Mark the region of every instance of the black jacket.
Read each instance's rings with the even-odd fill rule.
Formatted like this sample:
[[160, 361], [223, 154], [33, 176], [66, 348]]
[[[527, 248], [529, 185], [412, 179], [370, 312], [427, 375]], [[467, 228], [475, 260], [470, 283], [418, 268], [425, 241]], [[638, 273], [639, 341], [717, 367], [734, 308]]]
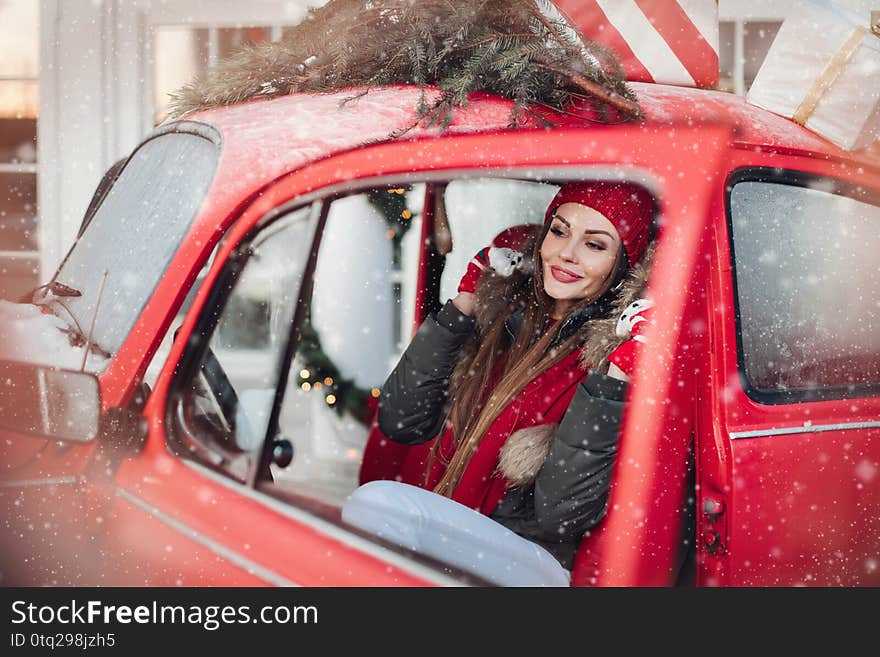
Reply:
[[[591, 370], [585, 381], [581, 383], [549, 446], [549, 452], [531, 482], [511, 487], [490, 517], [522, 536], [542, 545], [554, 554], [566, 568], [571, 568], [575, 550], [584, 533], [604, 517], [627, 383]], [[378, 426], [388, 438], [406, 444], [419, 444], [435, 438], [442, 431], [447, 409], [449, 381], [460, 353], [475, 327], [475, 319], [461, 313], [450, 301], [437, 314], [426, 319], [383, 386], [378, 408]], [[575, 321], [587, 321], [584, 316]]]

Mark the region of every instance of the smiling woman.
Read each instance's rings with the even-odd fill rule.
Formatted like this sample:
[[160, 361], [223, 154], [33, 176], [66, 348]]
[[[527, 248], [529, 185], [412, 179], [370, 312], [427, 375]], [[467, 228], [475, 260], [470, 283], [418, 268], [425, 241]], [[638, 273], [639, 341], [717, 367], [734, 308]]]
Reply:
[[3, 0], [0, 4], [0, 191], [0, 249], [0, 298], [13, 299], [36, 284], [38, 263], [36, 182], [37, 176], [36, 147], [38, 103], [38, 3], [27, 0]]
[[[617, 351], [633, 349], [632, 339], [622, 343], [602, 331], [638, 293], [628, 276], [645, 257], [658, 209], [654, 198], [644, 187], [626, 181], [565, 182], [542, 212], [545, 222], [505, 249], [494, 243], [476, 253], [460, 283], [457, 295], [424, 322], [381, 389], [377, 427], [390, 440], [412, 446], [399, 473], [362, 474], [362, 481], [388, 479], [429, 490], [410, 501], [421, 511], [404, 523], [407, 527], [431, 525], [437, 520], [458, 526], [477, 511], [488, 517], [476, 522], [476, 531], [492, 545], [520, 545], [517, 549], [568, 570], [581, 537], [604, 517], [618, 428], [629, 371]], [[366, 486], [353, 496], [357, 509], [370, 509], [374, 495], [395, 497], [395, 483], [378, 488]], [[375, 530], [387, 538], [394, 533], [393, 522], [372, 525], [350, 506], [342, 511], [347, 520], [368, 531]], [[497, 259], [498, 251], [521, 253], [512, 271]], [[411, 489], [403, 487], [399, 495], [409, 500]]]
[[583, 184], [568, 184], [561, 189], [545, 214], [545, 223], [549, 223], [549, 228], [541, 245], [541, 258], [543, 265], [543, 283], [545, 291], [555, 302], [551, 315], [556, 320], [561, 319], [582, 300], [596, 301], [608, 288], [608, 281], [615, 283], [644, 250], [649, 237], [650, 227], [642, 219], [653, 212], [654, 200], [644, 188], [631, 184], [594, 181]]

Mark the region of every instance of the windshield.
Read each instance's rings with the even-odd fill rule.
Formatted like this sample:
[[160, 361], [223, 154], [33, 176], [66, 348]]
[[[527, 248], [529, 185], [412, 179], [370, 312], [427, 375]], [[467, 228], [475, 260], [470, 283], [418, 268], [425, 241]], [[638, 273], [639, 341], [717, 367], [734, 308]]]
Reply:
[[88, 334], [94, 317], [93, 343], [109, 354], [115, 354], [123, 343], [170, 262], [196, 215], [213, 177], [218, 157], [218, 147], [211, 141], [195, 134], [173, 133], [159, 136], [143, 144], [132, 157], [95, 215], [62, 264], [54, 280], [79, 292], [81, 296], [65, 296], [64, 304], [69, 312], [59, 315], [65, 319], [72, 318], [82, 334]]

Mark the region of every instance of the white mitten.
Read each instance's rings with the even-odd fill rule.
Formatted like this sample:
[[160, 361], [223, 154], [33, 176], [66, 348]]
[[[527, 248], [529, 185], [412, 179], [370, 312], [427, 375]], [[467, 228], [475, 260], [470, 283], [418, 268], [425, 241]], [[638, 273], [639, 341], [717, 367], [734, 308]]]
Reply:
[[645, 338], [641, 333], [641, 329], [636, 329], [637, 325], [648, 320], [645, 312], [654, 306], [654, 302], [646, 298], [641, 298], [630, 304], [622, 313], [616, 325], [615, 331], [617, 336], [623, 338], [632, 338], [640, 342], [644, 342]]
[[498, 274], [506, 277], [512, 275], [516, 270], [525, 271], [530, 263], [522, 252], [506, 247], [489, 247], [489, 265]]

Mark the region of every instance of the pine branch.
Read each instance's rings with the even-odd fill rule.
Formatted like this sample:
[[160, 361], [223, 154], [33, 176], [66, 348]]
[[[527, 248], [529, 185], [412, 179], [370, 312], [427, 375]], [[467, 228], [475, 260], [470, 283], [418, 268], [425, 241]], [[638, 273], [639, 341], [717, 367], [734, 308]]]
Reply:
[[[561, 22], [545, 17], [542, 8], [552, 16], [550, 0], [331, 0], [322, 7], [311, 10], [303, 22], [286, 33], [280, 42], [245, 48], [171, 96], [173, 117], [259, 97], [268, 98], [304, 91], [325, 92], [354, 87], [368, 88], [386, 84], [415, 84], [422, 89], [416, 115], [428, 125], [448, 126], [456, 107], [465, 105], [471, 92], [486, 91], [514, 101], [510, 122], [517, 125], [538, 115], [529, 108], [547, 106], [557, 111], [567, 111], [578, 97], [588, 96], [598, 115], [612, 122], [642, 116], [632, 92], [627, 88], [617, 56], [605, 47], [582, 41]], [[436, 84], [442, 95], [429, 103], [424, 90]]]
[[637, 103], [621, 96], [614, 91], [606, 88], [582, 75], [561, 69], [555, 66], [547, 64], [537, 64], [540, 66], [559, 75], [567, 77], [589, 94], [614, 107], [625, 114], [634, 117], [639, 117], [643, 114]]

